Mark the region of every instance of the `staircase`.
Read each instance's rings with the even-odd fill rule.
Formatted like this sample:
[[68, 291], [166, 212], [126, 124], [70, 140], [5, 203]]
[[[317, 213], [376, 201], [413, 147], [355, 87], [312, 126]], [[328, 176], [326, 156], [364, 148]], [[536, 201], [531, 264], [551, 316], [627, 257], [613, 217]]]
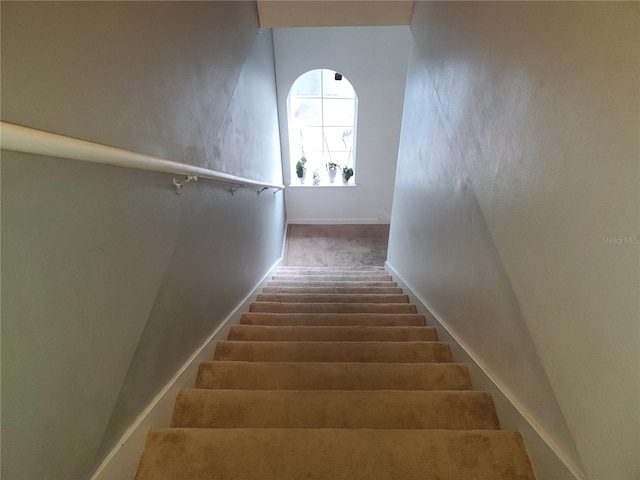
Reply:
[[185, 479], [254, 479], [399, 480], [403, 479], [442, 480], [498, 480], [535, 479], [523, 442], [518, 432], [500, 430], [490, 394], [473, 391], [466, 366], [453, 363], [449, 344], [437, 342], [437, 334], [381, 267], [281, 267], [238, 326], [231, 327], [228, 341], [218, 343], [213, 361], [201, 363], [195, 389], [181, 391], [177, 398], [170, 428], [150, 431], [136, 476], [136, 480]]

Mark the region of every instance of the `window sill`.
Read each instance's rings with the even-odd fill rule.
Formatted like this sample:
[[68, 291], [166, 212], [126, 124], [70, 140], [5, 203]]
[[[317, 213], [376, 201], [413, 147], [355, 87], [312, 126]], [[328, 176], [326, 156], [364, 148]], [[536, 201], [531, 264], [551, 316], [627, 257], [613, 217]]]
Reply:
[[308, 184], [293, 183], [288, 185], [287, 184], [287, 188], [353, 188], [358, 186], [354, 183], [346, 183], [348, 184], [340, 183], [322, 183], [318, 185]]

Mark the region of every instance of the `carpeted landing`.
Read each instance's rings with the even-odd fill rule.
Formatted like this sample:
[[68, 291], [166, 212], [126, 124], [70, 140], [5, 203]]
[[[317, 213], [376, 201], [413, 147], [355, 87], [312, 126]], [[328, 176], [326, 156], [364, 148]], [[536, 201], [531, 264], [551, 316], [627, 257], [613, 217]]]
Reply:
[[389, 224], [363, 224], [317, 225], [289, 224], [287, 229], [284, 264], [295, 266], [336, 266], [340, 267], [362, 265], [375, 266], [384, 264], [387, 256], [387, 248], [389, 237]]
[[213, 360], [201, 364], [195, 388], [181, 391], [177, 397], [170, 428], [151, 430], [138, 468], [136, 480], [258, 479], [395, 480], [502, 480], [535, 479], [521, 436], [516, 432], [500, 430], [491, 395], [473, 390], [466, 366], [453, 363], [448, 343], [437, 342], [437, 334], [381, 267], [281, 267], [238, 326], [231, 327], [228, 341], [218, 343]]

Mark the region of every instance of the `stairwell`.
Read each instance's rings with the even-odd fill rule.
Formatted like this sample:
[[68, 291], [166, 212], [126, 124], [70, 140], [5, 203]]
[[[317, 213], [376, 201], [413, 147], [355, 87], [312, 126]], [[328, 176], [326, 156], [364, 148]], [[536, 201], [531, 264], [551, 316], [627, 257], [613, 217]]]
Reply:
[[500, 430], [491, 395], [473, 390], [467, 367], [453, 362], [449, 345], [437, 341], [437, 333], [381, 267], [280, 267], [237, 326], [231, 327], [228, 341], [218, 343], [213, 361], [201, 363], [195, 388], [181, 391], [177, 397], [170, 428], [151, 430], [137, 471], [136, 480], [181, 479], [343, 479], [510, 480], [535, 478], [521, 436], [518, 432]]

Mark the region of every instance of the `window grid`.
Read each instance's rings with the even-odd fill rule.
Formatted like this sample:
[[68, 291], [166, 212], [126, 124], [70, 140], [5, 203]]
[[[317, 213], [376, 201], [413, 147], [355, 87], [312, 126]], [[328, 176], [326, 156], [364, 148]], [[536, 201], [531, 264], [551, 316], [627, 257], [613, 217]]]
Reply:
[[[308, 72], [300, 76], [292, 86], [288, 99], [289, 140], [290, 146], [292, 184], [300, 183], [313, 184], [312, 177], [314, 171], [319, 174], [321, 185], [329, 183], [329, 174], [324, 166], [329, 162], [339, 164], [339, 179], [344, 165], [355, 169], [355, 142], [357, 107], [357, 95], [346, 78], [341, 79], [346, 85], [341, 85], [335, 95], [331, 95], [325, 83], [327, 73], [334, 77], [335, 71], [322, 69]], [[305, 156], [308, 161], [306, 167], [306, 182], [297, 182], [296, 165], [301, 156]], [[353, 108], [347, 113], [348, 122], [339, 122], [340, 117], [344, 118], [344, 112], [337, 108], [327, 112], [327, 104], [336, 106], [346, 101], [350, 102]], [[304, 84], [298, 85], [298, 82], [306, 76], [319, 71], [319, 85], [310, 87]], [[313, 101], [305, 104], [305, 100], [317, 100], [319, 104], [319, 111], [314, 115]], [[318, 130], [320, 135], [315, 137], [310, 133]], [[294, 90], [302, 90], [306, 87], [306, 91], [296, 94]], [[350, 90], [345, 96], [344, 86]], [[342, 135], [336, 132], [342, 129]], [[313, 81], [312, 76], [306, 79]], [[308, 118], [302, 121], [306, 114]]]

